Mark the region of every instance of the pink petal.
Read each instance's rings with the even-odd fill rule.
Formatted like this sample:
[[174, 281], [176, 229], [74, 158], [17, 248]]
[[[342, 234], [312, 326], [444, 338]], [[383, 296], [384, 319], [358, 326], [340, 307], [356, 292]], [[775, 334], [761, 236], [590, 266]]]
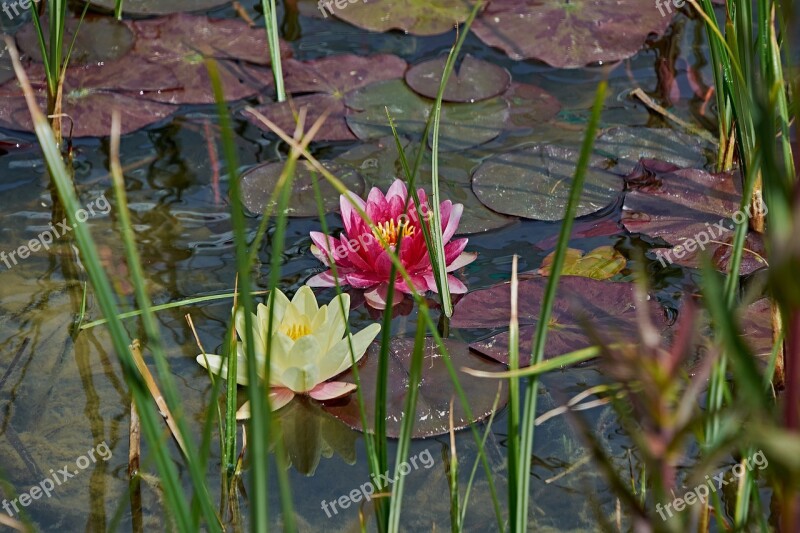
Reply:
[[401, 179], [396, 179], [392, 184], [388, 190], [386, 195], [386, 199], [390, 200], [393, 198], [400, 198], [404, 203], [408, 196], [407, 188], [405, 183]]
[[444, 246], [445, 260], [445, 264], [450, 265], [464, 250], [469, 240], [465, 238], [463, 239], [457, 239], [453, 241], [449, 242]]
[[[309, 287], [333, 287], [336, 285], [335, 280], [330, 271], [325, 271], [310, 278], [306, 283]], [[345, 281], [340, 280], [339, 283], [342, 284], [346, 284]]]
[[477, 252], [470, 252], [468, 253], [463, 253], [457, 258], [448, 265], [447, 270], [448, 272], [452, 272], [458, 269], [471, 263], [477, 259]]
[[454, 236], [463, 213], [463, 204], [455, 204], [448, 208], [448, 217], [445, 224], [444, 205], [450, 201], [442, 202], [442, 208], [443, 242], [447, 243]]
[[447, 275], [450, 292], [453, 294], [464, 294], [468, 292], [468, 289], [465, 284], [458, 279], [452, 275]]
[[295, 394], [294, 392], [287, 388], [281, 387], [271, 387], [269, 393], [269, 398], [271, 409], [272, 411], [276, 411], [286, 405], [294, 398]]
[[382, 282], [382, 278], [370, 272], [353, 272], [345, 275], [346, 283], [355, 288], [362, 289], [368, 288]]
[[[366, 292], [365, 291], [364, 295], [368, 305], [375, 309], [381, 310], [386, 309], [388, 289], [388, 284], [384, 283]], [[404, 300], [403, 294], [395, 291], [393, 298], [393, 306], [397, 305]]]
[[337, 382], [326, 382], [318, 385], [308, 392], [309, 396], [320, 401], [329, 400], [342, 397], [356, 390], [356, 385], [351, 383]]
[[328, 264], [329, 266], [330, 258], [334, 255], [330, 248], [335, 247], [337, 242], [336, 238], [328, 236], [320, 232], [310, 232], [310, 236], [317, 249], [316, 251], [312, 246], [311, 251], [313, 255], [327, 266]]
[[340, 210], [346, 233], [349, 234], [353, 233], [353, 222], [354, 218], [360, 218], [357, 212], [353, 206], [355, 205], [359, 206], [362, 210], [365, 208], [365, 203], [362, 199], [349, 191], [347, 196], [343, 195], [340, 196]]

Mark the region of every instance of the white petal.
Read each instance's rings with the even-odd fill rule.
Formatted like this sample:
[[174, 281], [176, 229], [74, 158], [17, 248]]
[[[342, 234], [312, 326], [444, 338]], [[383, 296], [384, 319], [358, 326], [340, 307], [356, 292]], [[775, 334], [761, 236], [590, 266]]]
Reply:
[[300, 313], [306, 316], [310, 319], [314, 317], [319, 308], [316, 298], [312, 289], [306, 285], [303, 285], [296, 293], [292, 299], [291, 303], [295, 306]]
[[320, 372], [319, 376], [320, 382], [325, 381], [339, 374], [352, 366], [353, 357], [356, 363], [363, 357], [369, 346], [379, 333], [381, 328], [380, 324], [375, 323], [368, 326], [352, 336], [353, 356], [351, 359], [350, 348], [350, 344], [347, 338], [342, 339], [325, 355], [325, 359], [320, 363]]
[[[211, 372], [224, 378], [227, 376], [227, 364], [223, 364], [223, 359], [221, 356], [212, 354], [206, 354], [205, 357], [201, 354], [196, 357], [196, 361], [202, 366], [211, 370]], [[237, 357], [237, 383], [241, 385], [248, 385], [247, 362], [243, 357]], [[208, 367], [206, 364], [206, 358], [208, 362]]]

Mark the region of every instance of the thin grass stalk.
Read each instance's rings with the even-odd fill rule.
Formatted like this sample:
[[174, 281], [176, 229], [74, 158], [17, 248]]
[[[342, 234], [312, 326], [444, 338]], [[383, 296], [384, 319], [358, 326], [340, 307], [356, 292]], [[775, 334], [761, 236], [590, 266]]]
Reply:
[[193, 520], [175, 466], [164, 443], [163, 435], [155, 408], [150, 400], [145, 386], [138, 374], [128, 348], [130, 340], [120, 321], [116, 319], [117, 305], [111, 284], [103, 269], [95, 244], [87, 227], [76, 220], [75, 215], [81, 207], [72, 186], [71, 177], [65, 166], [53, 131], [46, 118], [38, 108], [33, 92], [19, 58], [14, 42], [6, 37], [6, 44], [17, 76], [22, 86], [46, 163], [60, 199], [64, 206], [77, 244], [80, 249], [87, 274], [95, 290], [101, 310], [109, 319], [109, 329], [113, 346], [117, 353], [128, 385], [133, 395], [145, 435], [152, 444], [152, 451], [161, 476], [165, 499], [171, 512], [180, 526], [191, 529]]
[[270, 50], [271, 66], [275, 82], [276, 98], [278, 102], [284, 102], [286, 98], [283, 75], [279, 37], [279, 30], [277, 18], [276, 0], [262, 0], [262, 10], [263, 10], [268, 41]]
[[[518, 485], [518, 478], [520, 437], [519, 433], [520, 427], [520, 376], [508, 379], [509, 392], [508, 413], [507, 453], [508, 473], [508, 495], [509, 515], [514, 516], [516, 512], [517, 501], [516, 492]], [[519, 332], [518, 309], [518, 278], [517, 274], [518, 262], [518, 257], [515, 253], [512, 258], [512, 271], [510, 287], [510, 302], [511, 306], [509, 328], [509, 368], [511, 372], [516, 372], [519, 368]]]
[[418, 315], [416, 334], [412, 354], [408, 380], [409, 387], [404, 406], [404, 415], [398, 440], [394, 469], [395, 481], [392, 492], [389, 514], [389, 533], [395, 533], [400, 531], [400, 520], [405, 482], [405, 476], [398, 474], [398, 467], [407, 460], [416, 416], [415, 416], [425, 350], [425, 337], [426, 329], [422, 315]]
[[[425, 298], [414, 289], [411, 296], [419, 306], [419, 310], [440, 351], [467, 418], [472, 419], [472, 412], [467, 398], [458, 380], [457, 374], [445, 345], [436, 325], [432, 319]], [[262, 114], [252, 108], [247, 108], [248, 112], [260, 120], [288, 144], [295, 149], [341, 194], [347, 196], [352, 194], [343, 183], [322, 165], [306, 148], [290, 137], [280, 128]], [[364, 209], [354, 203], [353, 207], [360, 217], [377, 235], [378, 241], [385, 250], [389, 251], [388, 257], [408, 286], [413, 288], [413, 284], [407, 271], [395, 254], [393, 254], [387, 243], [377, 230], [374, 223]], [[494, 510], [500, 532], [504, 530], [502, 516], [497, 498], [492, 472], [483, 450], [479, 449], [482, 464], [486, 472]], [[480, 436], [474, 423], [470, 423], [470, 429], [477, 444], [480, 440]], [[357, 371], [355, 374], [357, 380]]]
[[115, 18], [120, 21], [122, 20], [123, 4], [123, 0], [116, 0], [115, 4], [114, 15]]
[[[217, 105], [223, 150], [228, 171], [231, 200], [238, 284], [242, 295], [241, 306], [244, 310], [244, 338], [242, 339], [248, 367], [248, 389], [251, 417], [249, 423], [251, 439], [250, 448], [252, 470], [250, 498], [255, 504], [251, 506], [251, 527], [253, 531], [268, 531], [268, 509], [265, 504], [268, 500], [268, 486], [267, 473], [269, 453], [269, 429], [270, 414], [263, 386], [260, 382], [258, 364], [254, 353], [253, 316], [253, 304], [250, 293], [250, 272], [247, 251], [245, 218], [241, 210], [241, 198], [237, 155], [233, 138], [232, 129], [216, 62], [207, 58], [206, 65]], [[235, 437], [236, 420], [234, 414], [234, 419], [226, 418], [226, 441], [230, 438], [231, 426]], [[229, 358], [230, 363], [237, 359], [234, 352]], [[227, 402], [235, 401], [233, 397], [227, 397]], [[226, 464], [230, 464], [229, 455], [226, 459]]]
[[449, 432], [450, 452], [447, 471], [449, 480], [448, 486], [450, 497], [450, 511], [451, 533], [458, 533], [461, 529], [460, 517], [461, 515], [461, 507], [458, 483], [459, 473], [459, 465], [453, 418], [454, 404], [454, 399], [452, 396], [450, 401], [449, 424]]
[[185, 455], [187, 465], [195, 492], [195, 500], [199, 505], [209, 528], [216, 529], [221, 526], [219, 519], [212, 505], [205, 480], [204, 465], [200, 465], [197, 460], [199, 456], [193, 443], [185, 437], [190, 434], [176, 387], [166, 356], [160, 332], [146, 287], [146, 279], [138, 252], [126, 197], [119, 152], [119, 142], [121, 126], [119, 110], [112, 112], [112, 125], [110, 149], [110, 168], [117, 204], [120, 230], [138, 306], [142, 311], [142, 321], [158, 372], [167, 406], [167, 413], [172, 412], [176, 439]]
[[[551, 317], [557, 286], [564, 263], [567, 248], [593, 146], [596, 131], [599, 123], [608, 82], [602, 81], [598, 86], [595, 99], [580, 153], [554, 257], [550, 275], [547, 284], [532, 345], [531, 364], [536, 365], [542, 361], [549, 322]], [[528, 379], [524, 405], [521, 412], [523, 419], [521, 433], [520, 456], [517, 462], [518, 467], [515, 500], [515, 514], [511, 515], [511, 531], [526, 531], [530, 491], [530, 473], [533, 453], [534, 423], [537, 403], [539, 379], [535, 376]]]

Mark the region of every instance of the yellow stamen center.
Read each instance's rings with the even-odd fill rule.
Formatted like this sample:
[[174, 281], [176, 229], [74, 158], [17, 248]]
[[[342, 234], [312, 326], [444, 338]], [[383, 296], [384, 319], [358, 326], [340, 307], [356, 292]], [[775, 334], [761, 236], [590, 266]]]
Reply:
[[411, 226], [407, 217], [401, 217], [402, 220], [396, 222], [394, 219], [377, 224], [374, 233], [377, 238], [381, 238], [390, 246], [395, 246], [401, 234], [404, 239], [415, 234], [415, 227]]
[[288, 336], [295, 341], [301, 337], [311, 334], [311, 330], [308, 326], [301, 324], [293, 324], [282, 328], [284, 333]]

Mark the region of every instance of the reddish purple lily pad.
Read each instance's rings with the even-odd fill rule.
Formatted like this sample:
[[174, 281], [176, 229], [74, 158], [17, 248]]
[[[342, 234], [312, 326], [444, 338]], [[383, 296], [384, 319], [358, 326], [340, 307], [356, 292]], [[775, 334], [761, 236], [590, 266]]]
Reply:
[[[449, 432], [450, 402], [454, 398], [453, 417], [454, 430], [458, 430], [491, 415], [497, 392], [497, 382], [492, 382], [463, 373], [458, 369], [465, 367], [486, 371], [503, 371], [503, 367], [497, 363], [470, 352], [467, 345], [457, 340], [445, 339], [444, 343], [453, 365], [457, 369], [459, 381], [465, 392], [473, 418], [467, 417], [453, 385], [442, 355], [433, 339], [426, 339], [423, 366], [413, 433], [413, 438], [422, 438], [445, 434]], [[409, 373], [414, 342], [414, 338], [393, 338], [389, 350], [389, 364], [386, 429], [389, 438], [397, 438], [400, 433], [407, 393], [409, 389]], [[358, 370], [364, 401], [369, 432], [374, 431], [376, 396], [375, 392], [378, 370], [379, 346], [373, 342]], [[354, 393], [341, 400], [336, 400], [324, 403], [325, 410], [356, 430], [363, 431], [358, 402], [358, 396]], [[338, 377], [337, 381], [356, 382], [351, 369]], [[507, 390], [503, 383], [497, 410], [507, 403]]]
[[[637, 323], [634, 294], [635, 284], [598, 281], [581, 277], [564, 276], [560, 279], [544, 352], [545, 358], [550, 358], [596, 344], [585, 332], [584, 324], [588, 324], [607, 342], [637, 342]], [[510, 284], [506, 283], [469, 293], [457, 303], [451, 321], [451, 326], [459, 328], [507, 328], [510, 320]], [[536, 277], [519, 282], [518, 312], [519, 316], [520, 365], [529, 365], [532, 342], [548, 278]], [[504, 332], [482, 341], [471, 344], [470, 348], [482, 354], [508, 364], [509, 334]], [[664, 328], [667, 324], [664, 312], [656, 301], [649, 299], [647, 303], [647, 312], [656, 327]]]
[[[531, 146], [514, 152], [498, 155], [487, 160], [474, 172], [472, 186], [475, 194], [482, 203], [498, 213], [540, 220], [554, 221], [563, 219], [579, 154], [578, 148], [547, 144]], [[592, 156], [577, 211], [577, 217], [597, 212], [615, 201], [624, 185], [621, 178], [605, 170], [605, 159], [600, 156]]]
[[[78, 28], [77, 36], [70, 58], [70, 66], [88, 65], [116, 60], [122, 57], [132, 49], [134, 42], [134, 35], [128, 25], [112, 18], [92, 15], [87, 15], [78, 29], [80, 20], [73, 17], [66, 19], [64, 38], [64, 43], [71, 43]], [[34, 24], [30, 23], [23, 27], [15, 36], [20, 52], [38, 62], [42, 62], [41, 50]], [[49, 36], [49, 20], [45, 17], [41, 18], [43, 34]], [[65, 58], [70, 46], [64, 46], [63, 55]]]
[[[316, 175], [323, 204], [323, 211], [327, 213], [336, 211], [340, 204], [338, 191], [307, 162], [303, 161], [297, 164], [294, 180], [287, 211], [287, 216], [298, 217], [318, 217], [319, 212], [313, 185], [313, 176]], [[258, 165], [245, 172], [241, 178], [242, 202], [249, 211], [256, 215], [262, 215], [268, 205], [275, 207], [276, 203], [270, 204], [270, 199], [283, 171], [285, 162], [272, 162]], [[321, 164], [342, 182], [355, 196], [362, 196], [365, 188], [364, 180], [355, 170], [327, 161]]]
[[[656, 257], [664, 266], [673, 262], [684, 266], [697, 268], [700, 263], [700, 253], [704, 250], [711, 255], [713, 264], [718, 270], [727, 271], [734, 232], [733, 215], [740, 219], [747, 214], [739, 212], [741, 189], [739, 178], [728, 173], [712, 174], [700, 169], [684, 169], [664, 162], [644, 159], [634, 172], [627, 178], [632, 190], [626, 195], [622, 217], [622, 223], [628, 231], [661, 238], [675, 248], [656, 251]], [[764, 244], [760, 234], [749, 232], [741, 267], [741, 274], [748, 274], [766, 265]]]
[[[217, 60], [226, 100], [236, 100], [251, 97], [271, 83], [272, 77], [268, 69], [258, 69], [250, 65], [237, 63], [239, 61], [265, 66], [270, 64], [268, 43], [263, 28], [252, 28], [244, 22], [236, 19], [213, 19], [185, 14], [177, 14], [160, 18], [136, 21], [132, 23], [137, 40], [133, 51], [140, 56], [171, 69], [178, 81], [177, 87], [172, 90], [149, 95], [154, 100], [175, 104], [207, 104], [215, 102], [204, 59], [209, 57]], [[290, 47], [281, 40], [281, 56], [287, 58], [290, 54]]]
[[[511, 80], [511, 74], [504, 68], [472, 56], [468, 54], [451, 74], [443, 95], [443, 101], [456, 102], [474, 102], [488, 99], [502, 94], [509, 87]], [[421, 63], [409, 69], [405, 76], [406, 82], [414, 91], [423, 96], [433, 99], [437, 97], [441, 82], [447, 56], [440, 57]]]
[[437, 35], [453, 30], [456, 26], [467, 19], [473, 7], [466, 0], [437, 0], [433, 2], [426, 0], [363, 0], [359, 1], [325, 0], [326, 9], [322, 11], [326, 16], [333, 15], [355, 26], [375, 32], [384, 32], [396, 29], [414, 35]]
[[[407, 67], [406, 61], [396, 56], [385, 54], [367, 57], [345, 54], [304, 62], [288, 60], [284, 66], [286, 91], [298, 95], [291, 102], [272, 103], [256, 108], [285, 131], [292, 132], [295, 128], [295, 112], [307, 107], [306, 130], [327, 110], [329, 114], [325, 124], [314, 139], [318, 141], [349, 141], [357, 139], [348, 126], [345, 118], [346, 112], [344, 101], [344, 94], [378, 81], [383, 81], [402, 77]], [[250, 112], [245, 111], [244, 116], [258, 127], [264, 129], [269, 129]]]
[[[75, 68], [68, 69], [64, 85], [63, 112], [72, 119], [63, 119], [62, 132], [65, 136], [82, 137], [101, 137], [110, 135], [112, 110], [119, 109], [122, 117], [122, 134], [137, 130], [165, 119], [175, 111], [175, 107], [143, 99], [166, 86], [174, 86], [177, 82], [168, 69], [132, 56], [128, 56], [122, 60], [99, 66]], [[22, 92], [16, 81], [12, 80], [0, 87], [0, 126], [23, 131], [33, 131], [32, 119]], [[43, 67], [39, 64], [32, 64], [27, 71], [35, 90], [40, 109], [46, 110], [46, 94]]]
[[642, 46], [649, 34], [662, 34], [670, 24], [671, 17], [661, 15], [650, 0], [572, 0], [568, 2], [560, 0], [493, 0], [473, 25], [473, 32], [487, 44], [501, 49], [514, 60], [537, 59], [558, 68], [577, 68], [591, 63], [617, 61], [634, 55]]
[[1, 39], [4, 35], [0, 34], [0, 86], [10, 80], [15, 78], [13, 67], [9, 56], [7, 50], [5, 42]]
[[514, 129], [529, 129], [542, 122], [548, 121], [556, 116], [561, 109], [561, 104], [557, 98], [543, 89], [531, 84], [513, 82], [503, 96], [510, 104], [509, 109], [510, 113], [509, 122]]
[[[123, 12], [127, 14], [140, 15], [162, 15], [180, 12], [195, 11], [205, 11], [226, 4], [230, 3], [230, 0], [171, 0], [167, 2], [160, 0], [124, 0], [123, 5]], [[112, 12], [115, 8], [116, 0], [91, 0], [91, 4]]]

